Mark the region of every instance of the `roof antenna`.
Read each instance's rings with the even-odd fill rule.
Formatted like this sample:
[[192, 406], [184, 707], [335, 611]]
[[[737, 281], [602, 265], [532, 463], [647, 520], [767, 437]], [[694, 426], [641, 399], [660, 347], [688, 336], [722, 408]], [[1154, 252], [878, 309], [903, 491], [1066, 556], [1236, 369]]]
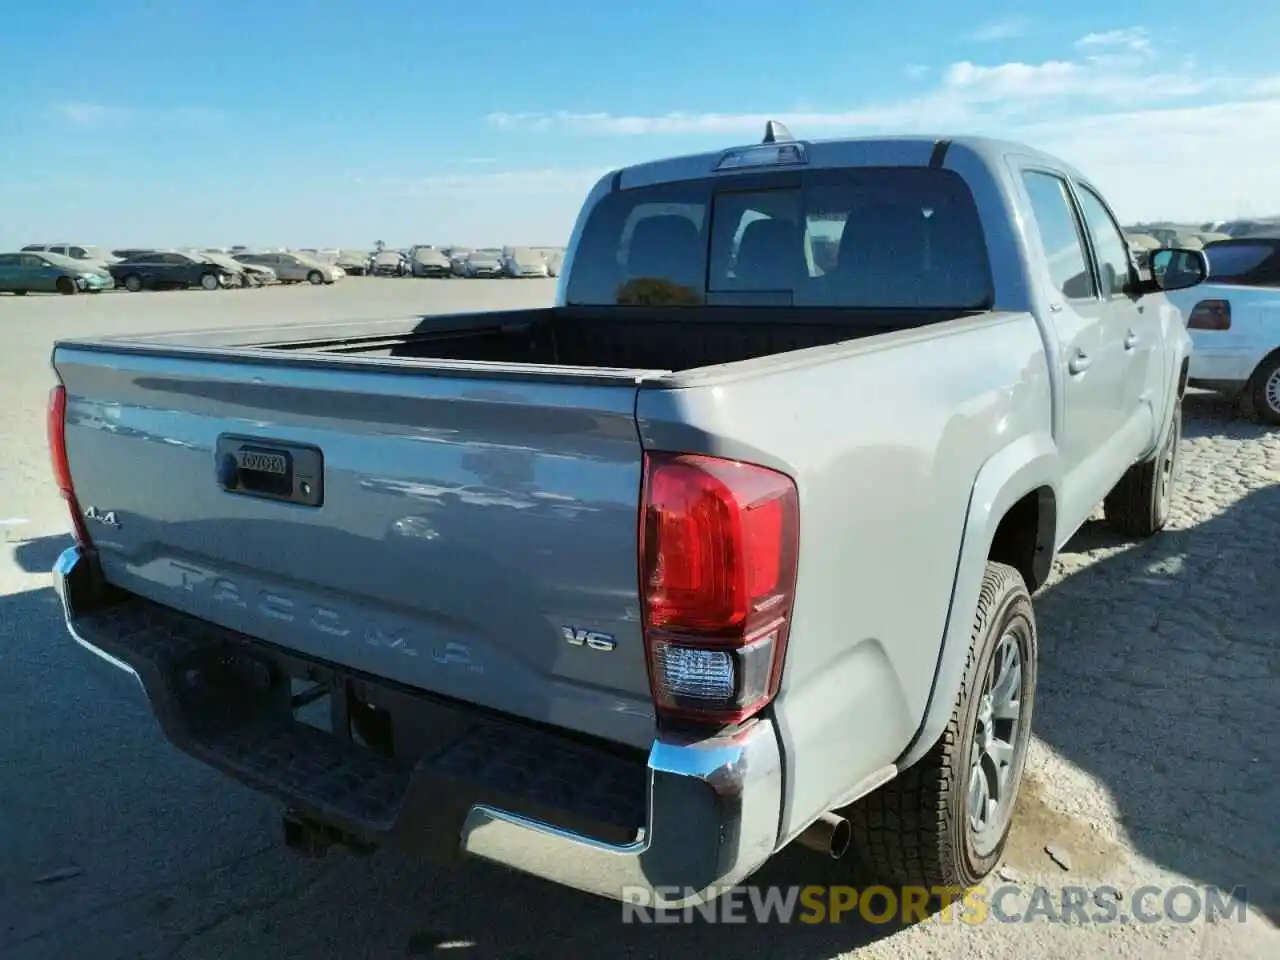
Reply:
[[762, 143], [767, 144], [782, 142], [794, 141], [794, 138], [785, 125], [778, 121], [771, 120], [767, 122], [764, 137]]

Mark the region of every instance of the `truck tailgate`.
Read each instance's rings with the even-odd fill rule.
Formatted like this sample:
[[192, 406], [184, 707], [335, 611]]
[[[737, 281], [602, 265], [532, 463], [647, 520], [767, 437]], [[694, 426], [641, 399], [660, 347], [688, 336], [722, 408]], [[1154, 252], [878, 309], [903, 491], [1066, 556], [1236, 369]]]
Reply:
[[67, 393], [66, 444], [76, 494], [109, 581], [133, 593], [274, 644], [363, 672], [527, 718], [644, 748], [652, 739], [653, 721], [639, 617], [637, 542], [642, 453], [634, 417], [636, 382], [623, 376], [501, 379], [386, 368], [347, 368], [333, 364], [164, 355], [59, 345], [54, 362]]

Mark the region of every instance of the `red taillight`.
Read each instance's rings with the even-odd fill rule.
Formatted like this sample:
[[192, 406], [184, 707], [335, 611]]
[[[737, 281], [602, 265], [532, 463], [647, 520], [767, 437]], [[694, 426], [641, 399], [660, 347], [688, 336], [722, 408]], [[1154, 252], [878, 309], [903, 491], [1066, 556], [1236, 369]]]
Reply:
[[646, 455], [640, 555], [644, 631], [653, 699], [659, 713], [730, 724], [740, 722], [763, 708], [777, 693], [791, 619], [798, 555], [799, 524], [797, 487], [787, 475], [755, 465], [701, 455], [654, 453]]
[[1199, 301], [1193, 308], [1188, 318], [1187, 327], [1191, 329], [1214, 330], [1220, 331], [1229, 329], [1231, 325], [1231, 309], [1229, 301], [1217, 299]]
[[83, 546], [90, 546], [91, 539], [77, 501], [71, 476], [65, 441], [66, 393], [65, 387], [60, 384], [50, 390], [47, 417], [47, 434], [55, 482], [63, 499], [67, 502], [71, 515], [74, 532], [77, 542]]

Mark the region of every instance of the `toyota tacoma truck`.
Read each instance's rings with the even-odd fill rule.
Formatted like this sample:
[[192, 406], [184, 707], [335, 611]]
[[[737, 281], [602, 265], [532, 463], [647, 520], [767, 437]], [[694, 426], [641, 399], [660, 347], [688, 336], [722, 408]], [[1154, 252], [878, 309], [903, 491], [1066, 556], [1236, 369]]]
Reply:
[[90, 660], [144, 699], [177, 748], [281, 802], [285, 841], [302, 852], [394, 846], [423, 857], [473, 856], [589, 893], [676, 908], [713, 899], [794, 841], [863, 862], [903, 885], [967, 886], [994, 869], [1006, 840], [1031, 731], [1038, 658], [1033, 600], [1061, 546], [1098, 508], [1127, 536], [1148, 537], [1166, 525], [1176, 470], [1190, 339], [1164, 289], [1205, 278], [1202, 252], [1157, 250], [1158, 276], [1139, 278], [1110, 207], [1082, 172], [1023, 145], [979, 139], [910, 137], [801, 142], [773, 123], [760, 143], [622, 168], [596, 183], [579, 212], [552, 307], [444, 316], [58, 341], [48, 425], [54, 468], [77, 538], [53, 571], [71, 635]]

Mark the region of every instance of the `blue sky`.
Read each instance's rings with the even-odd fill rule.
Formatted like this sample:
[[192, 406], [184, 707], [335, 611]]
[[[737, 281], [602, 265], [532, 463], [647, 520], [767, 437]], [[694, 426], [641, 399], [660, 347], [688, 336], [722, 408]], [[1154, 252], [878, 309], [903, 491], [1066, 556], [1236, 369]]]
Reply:
[[889, 132], [995, 133], [1024, 140], [1070, 159], [1100, 182], [1124, 218], [1209, 218], [1280, 212], [1280, 180], [1273, 172], [1280, 141], [1280, 4], [1251, 4], [1228, 16], [1224, 6], [1178, 0], [1059, 4], [988, 2], [806, 0], [791, 7], [763, 0], [652, 0], [628, 5], [587, 0], [476, 3], [172, 2], [163, 0], [8, 3], [0, 35], [0, 203], [0, 247], [63, 239], [114, 246], [150, 244], [368, 245], [373, 242], [562, 243], [587, 187], [605, 169], [654, 157], [754, 141], [768, 116], [782, 119], [802, 139]]

